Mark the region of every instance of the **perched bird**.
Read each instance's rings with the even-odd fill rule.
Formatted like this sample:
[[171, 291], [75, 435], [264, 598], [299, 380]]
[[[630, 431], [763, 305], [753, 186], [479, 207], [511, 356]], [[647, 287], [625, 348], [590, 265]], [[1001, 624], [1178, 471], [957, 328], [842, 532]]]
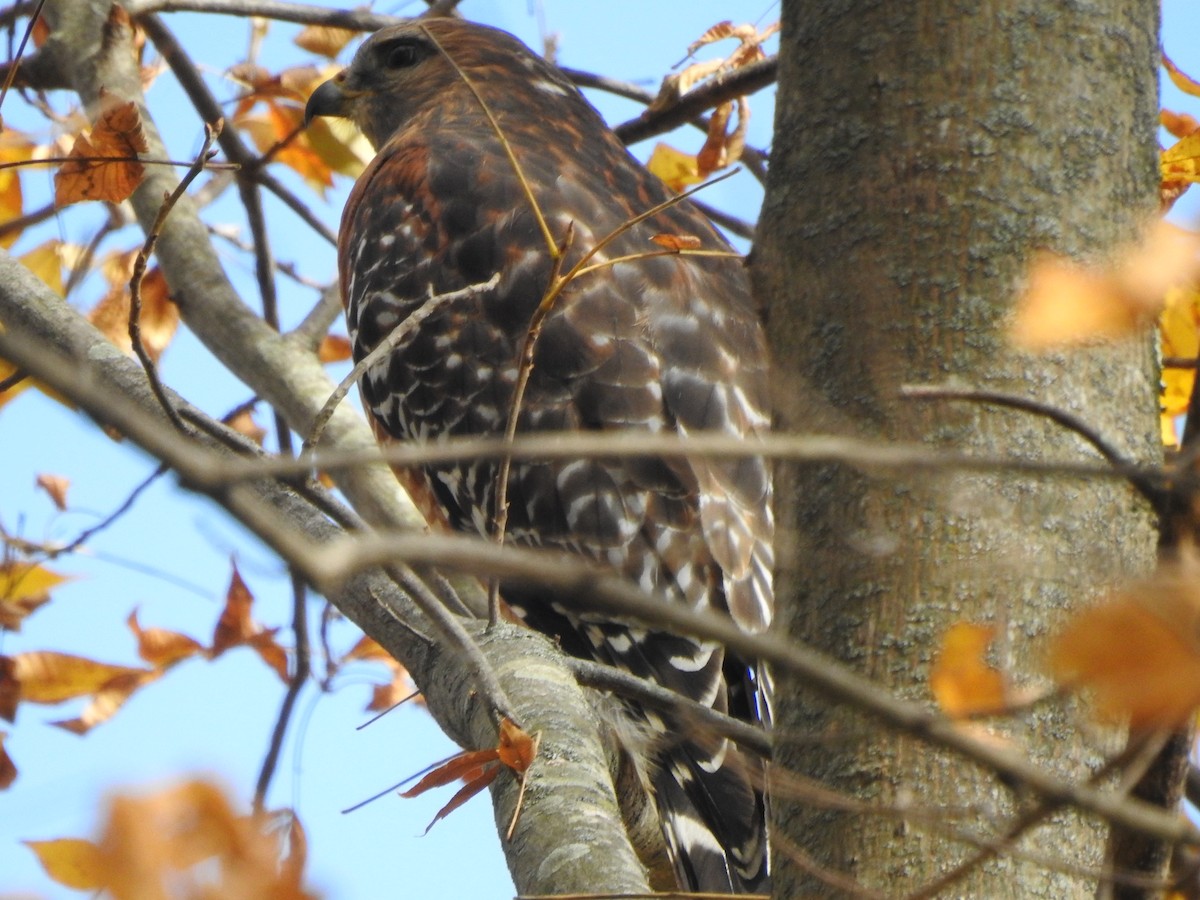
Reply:
[[[625, 229], [630, 220], [671, 198], [665, 186], [636, 161], [566, 77], [506, 32], [453, 19], [428, 19], [386, 28], [364, 42], [349, 67], [313, 92], [306, 115], [353, 119], [378, 152], [349, 195], [339, 234], [339, 266], [349, 334], [359, 360], [431, 298], [498, 280], [433, 307], [388, 355], [367, 369], [359, 387], [381, 441], [420, 441], [505, 433], [530, 322], [553, 281], [613, 234], [554, 300], [534, 347], [532, 371], [519, 409], [517, 433], [590, 430], [689, 435], [711, 432], [754, 440], [769, 428], [767, 349], [741, 260], [728, 253], [663, 255], [653, 236], [670, 234], [706, 251], [730, 251], [704, 216], [685, 200]], [[734, 460], [637, 458], [513, 462], [507, 485], [507, 540], [518, 545], [566, 550], [611, 567], [665, 602], [724, 613], [749, 633], [766, 629], [772, 616], [772, 485], [765, 461], [748, 455]], [[678, 886], [693, 890], [740, 892], [766, 889], [768, 874], [762, 764], [727, 741], [666, 724], [660, 714], [629, 704], [631, 716], [659, 735], [648, 778]], [[711, 643], [568, 609], [548, 593], [502, 586], [504, 600], [529, 626], [555, 637], [566, 652], [607, 663], [749, 722], [767, 719], [767, 684], [758, 666]], [[432, 521], [486, 537], [494, 528], [497, 461], [428, 464], [404, 478]]]

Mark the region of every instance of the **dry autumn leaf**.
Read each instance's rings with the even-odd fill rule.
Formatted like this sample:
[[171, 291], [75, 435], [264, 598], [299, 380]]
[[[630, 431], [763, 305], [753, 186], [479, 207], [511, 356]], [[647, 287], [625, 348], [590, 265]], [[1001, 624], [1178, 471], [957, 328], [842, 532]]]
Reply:
[[[1195, 359], [1200, 355], [1200, 292], [1193, 287], [1172, 289], [1167, 294], [1165, 306], [1159, 318], [1159, 332], [1162, 356]], [[1170, 366], [1163, 369], [1161, 376], [1160, 411], [1164, 444], [1177, 447], [1180, 439], [1175, 430], [1175, 420], [1187, 411], [1195, 381], [1196, 369]]]
[[496, 748], [477, 751], [465, 751], [448, 758], [435, 766], [412, 788], [401, 792], [401, 796], [408, 798], [417, 796], [433, 788], [445, 785], [460, 779], [465, 784], [436, 815], [426, 828], [426, 833], [438, 821], [450, 814], [493, 782], [504, 764], [522, 777], [536, 757], [537, 741], [507, 718], [501, 721], [499, 740]]
[[1159, 119], [1160, 125], [1175, 137], [1180, 138], [1190, 134], [1200, 128], [1200, 123], [1192, 115], [1173, 112], [1164, 108], [1160, 110]]
[[380, 712], [389, 710], [403, 702], [414, 701], [418, 703], [424, 702], [406, 669], [391, 656], [384, 648], [371, 638], [365, 635], [342, 657], [341, 664], [353, 661], [380, 662], [388, 668], [392, 677], [388, 683], [374, 685], [371, 700], [365, 710], [371, 712]]
[[19, 684], [23, 701], [47, 704], [56, 704], [72, 698], [95, 694], [117, 679], [143, 675], [147, 670], [105, 663], [83, 657], [52, 651], [33, 651], [12, 655], [14, 677]]
[[661, 233], [652, 236], [650, 240], [654, 243], [669, 250], [676, 251], [699, 249], [702, 245], [700, 238], [693, 235], [681, 235]]
[[4, 741], [7, 736], [5, 732], [0, 732], [0, 790], [5, 790], [14, 782], [18, 774], [18, 770], [4, 746]]
[[62, 838], [53, 840], [23, 842], [37, 857], [39, 862], [49, 877], [55, 882], [76, 890], [102, 890], [106, 885], [104, 873], [105, 868], [99, 848], [90, 841], [72, 838]]
[[352, 355], [352, 348], [348, 338], [340, 335], [326, 335], [322, 340], [318, 350], [318, 358], [321, 363], [326, 364], [340, 362], [350, 359]]
[[23, 619], [50, 599], [50, 593], [53, 588], [71, 579], [34, 563], [10, 561], [0, 564], [0, 628], [17, 631]]
[[[76, 889], [101, 890], [113, 898], [220, 897], [224, 900], [311, 900], [312, 895], [302, 890], [305, 839], [294, 814], [287, 813], [288, 829], [275, 828], [283, 814], [238, 815], [220, 789], [204, 781], [191, 781], [145, 796], [118, 796], [112, 800], [100, 841], [93, 842], [70, 838], [53, 841], [27, 841], [53, 880]], [[286, 833], [288, 844], [283, 847], [280, 837]]]
[[1160, 311], [1169, 288], [1200, 276], [1200, 262], [1197, 257], [1200, 241], [1196, 234], [1163, 222], [1157, 222], [1148, 231], [1146, 237], [1102, 267], [1086, 267], [1058, 257], [1042, 257], [1032, 265], [1025, 294], [1019, 299], [1009, 336], [1018, 347], [1034, 351], [1121, 337], [1135, 333]]
[[693, 185], [700, 183], [703, 179], [699, 173], [696, 157], [678, 150], [664, 143], [657, 143], [646, 165], [648, 169], [661, 180], [673, 191], [680, 192]]
[[[129, 321], [131, 306], [130, 283], [138, 250], [111, 254], [100, 267], [111, 288], [106, 294], [88, 313], [89, 321], [127, 355], [133, 355], [132, 340], [129, 335]], [[143, 346], [152, 360], [157, 362], [176, 333], [180, 318], [178, 307], [170, 298], [165, 277], [157, 266], [146, 271], [140, 285], [141, 307], [139, 317], [139, 330]]]
[[[14, 166], [0, 169], [0, 222], [12, 222], [19, 218], [24, 211], [22, 187], [18, 168]], [[36, 145], [32, 139], [23, 133], [14, 129], [5, 128], [0, 134], [0, 163], [8, 164], [24, 162], [31, 159]], [[22, 233], [19, 229], [11, 229], [0, 238], [0, 247], [7, 248], [11, 247]]]
[[1095, 694], [1101, 713], [1107, 717], [1127, 718], [1133, 729], [1173, 728], [1187, 722], [1200, 702], [1200, 584], [1193, 573], [1177, 569], [1160, 571], [1156, 576], [1118, 591], [1108, 602], [1075, 615], [1051, 646], [1050, 665], [1057, 680], [1066, 686], [1088, 689]]
[[264, 629], [251, 618], [253, 596], [243, 580], [235, 563], [226, 597], [226, 602], [215, 628], [209, 655], [214, 659], [230, 648], [238, 646], [250, 646], [284, 681], [288, 680], [288, 663], [286, 651], [274, 640], [278, 629]]
[[260, 446], [263, 445], [267, 432], [254, 418], [252, 409], [243, 408], [224, 419], [224, 423], [232, 429]]
[[1009, 697], [1008, 684], [1003, 674], [988, 664], [985, 657], [995, 634], [995, 627], [959, 622], [947, 630], [929, 676], [930, 687], [939, 706], [947, 715], [958, 718], [999, 712], [1007, 705]]
[[163, 669], [153, 670], [132, 670], [128, 673], [114, 677], [92, 695], [92, 699], [78, 717], [50, 722], [50, 724], [75, 734], [84, 735], [93, 728], [110, 720], [136, 691], [161, 677]]
[[331, 59], [335, 58], [348, 43], [356, 37], [357, 32], [349, 29], [338, 28], [330, 26], [308, 25], [293, 39], [296, 45], [305, 50]]
[[55, 205], [61, 207], [78, 202], [93, 200], [120, 202], [132, 195], [144, 176], [144, 166], [138, 159], [138, 154], [148, 152], [148, 147], [136, 103], [114, 103], [103, 111], [89, 135], [79, 134], [69, 154], [71, 158], [61, 166], [55, 176]]
[[70, 480], [63, 476], [44, 473], [36, 476], [35, 485], [46, 493], [59, 511], [65, 511], [67, 507], [67, 494], [70, 484]]
[[1200, 97], [1200, 84], [1180, 70], [1164, 52], [1161, 56], [1162, 63], [1171, 81], [1178, 89], [1191, 96]]
[[202, 653], [204, 648], [199, 642], [187, 635], [177, 632], [159, 628], [142, 629], [137, 617], [138, 610], [135, 608], [127, 618], [126, 623], [137, 639], [137, 651], [140, 658], [157, 669], [166, 669], [183, 660]]

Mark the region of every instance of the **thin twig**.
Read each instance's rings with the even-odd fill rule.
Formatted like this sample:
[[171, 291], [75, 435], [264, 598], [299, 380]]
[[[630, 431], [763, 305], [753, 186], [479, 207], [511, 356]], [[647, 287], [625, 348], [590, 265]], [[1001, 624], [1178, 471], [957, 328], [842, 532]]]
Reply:
[[[1050, 420], [1082, 438], [1092, 446], [1114, 467], [1124, 470], [1131, 468], [1131, 462], [1102, 435], [1083, 419], [1065, 410], [1028, 397], [983, 389], [963, 388], [945, 385], [905, 385], [900, 388], [900, 396], [920, 400], [959, 400], [1000, 406], [1028, 412]], [[1130, 477], [1132, 484], [1158, 512], [1164, 511], [1168, 493], [1151, 482]]]
[[205, 138], [200, 152], [173, 192], [165, 198], [144, 243], [135, 260], [129, 285], [131, 298], [128, 325], [128, 331], [133, 349], [144, 369], [153, 391], [173, 425], [180, 431], [186, 433], [187, 427], [170, 401], [158, 376], [156, 364], [144, 345], [140, 329], [140, 317], [142, 308], [141, 287], [146, 271], [149, 258], [153, 252], [164, 224], [171, 211], [193, 181], [204, 169], [208, 162], [212, 144], [223, 128], [223, 119], [218, 119], [210, 124], [205, 122]]
[[[0, 163], [0, 170], [33, 166], [54, 165], [77, 162], [104, 164], [124, 162], [177, 167], [190, 167], [195, 165], [195, 161], [149, 159], [135, 155], [127, 156], [105, 156], [86, 156], [40, 157], [36, 159]], [[206, 167], [213, 170], [235, 170], [240, 167], [235, 163], [222, 163], [207, 161]]]
[[132, 508], [134, 504], [144, 491], [165, 474], [169, 469], [164, 465], [159, 465], [151, 474], [134, 488], [122, 503], [111, 513], [96, 524], [82, 531], [69, 543], [56, 552], [60, 554], [73, 552], [89, 540], [96, 534], [106, 529]]
[[288, 726], [298, 697], [310, 674], [311, 668], [306, 606], [307, 592], [303, 579], [293, 571], [291, 578], [293, 597], [292, 631], [295, 643], [295, 665], [278, 715], [272, 733], [271, 739], [256, 784], [252, 809], [257, 813], [262, 813], [265, 808], [266, 797], [281, 754]]
[[422, 305], [404, 319], [366, 356], [345, 376], [314, 418], [310, 431], [304, 442], [304, 450], [310, 450], [318, 444], [329, 420], [350, 389], [372, 367], [390, 353], [430, 316], [445, 304], [473, 296], [495, 287], [499, 280], [499, 272], [486, 282], [473, 284], [458, 290], [429, 297]]
[[[38, 0], [33, 10], [13, 58], [8, 68], [3, 84], [0, 88], [0, 108], [1, 108], [14, 82], [21, 59], [45, 4], [45, 0]], [[0, 129], [2, 126], [2, 118], [0, 118]]]
[[[166, 61], [203, 121], [214, 121], [222, 116], [222, 109], [187, 53], [157, 16], [148, 13], [139, 17], [139, 23], [156, 48]], [[226, 129], [219, 137], [220, 146], [231, 163], [248, 168], [257, 182], [270, 191], [331, 245], [337, 245], [337, 235], [305, 204], [266, 170], [254, 168], [258, 156], [247, 148], [233, 129]]]

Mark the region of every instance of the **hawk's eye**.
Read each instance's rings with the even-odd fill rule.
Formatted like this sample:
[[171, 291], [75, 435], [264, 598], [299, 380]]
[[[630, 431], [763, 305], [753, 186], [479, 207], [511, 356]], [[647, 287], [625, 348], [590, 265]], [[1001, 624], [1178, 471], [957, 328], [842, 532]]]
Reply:
[[385, 64], [388, 69], [400, 69], [410, 67], [418, 61], [417, 47], [411, 42], [398, 42], [386, 50]]

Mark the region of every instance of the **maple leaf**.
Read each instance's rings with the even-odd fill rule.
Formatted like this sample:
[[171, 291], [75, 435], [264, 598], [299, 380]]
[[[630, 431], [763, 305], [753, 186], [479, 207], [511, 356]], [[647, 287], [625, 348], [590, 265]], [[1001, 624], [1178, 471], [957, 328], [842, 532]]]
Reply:
[[250, 646], [285, 683], [289, 677], [286, 651], [274, 640], [278, 628], [265, 629], [251, 618], [251, 611], [254, 599], [234, 563], [225, 604], [214, 631], [209, 657], [214, 659], [234, 646]]
[[61, 166], [55, 176], [55, 205], [61, 207], [78, 202], [92, 200], [120, 202], [128, 198], [141, 182], [144, 175], [144, 165], [136, 158], [149, 150], [136, 104], [132, 102], [114, 103], [102, 112], [90, 134], [79, 134], [69, 154], [71, 158]]

